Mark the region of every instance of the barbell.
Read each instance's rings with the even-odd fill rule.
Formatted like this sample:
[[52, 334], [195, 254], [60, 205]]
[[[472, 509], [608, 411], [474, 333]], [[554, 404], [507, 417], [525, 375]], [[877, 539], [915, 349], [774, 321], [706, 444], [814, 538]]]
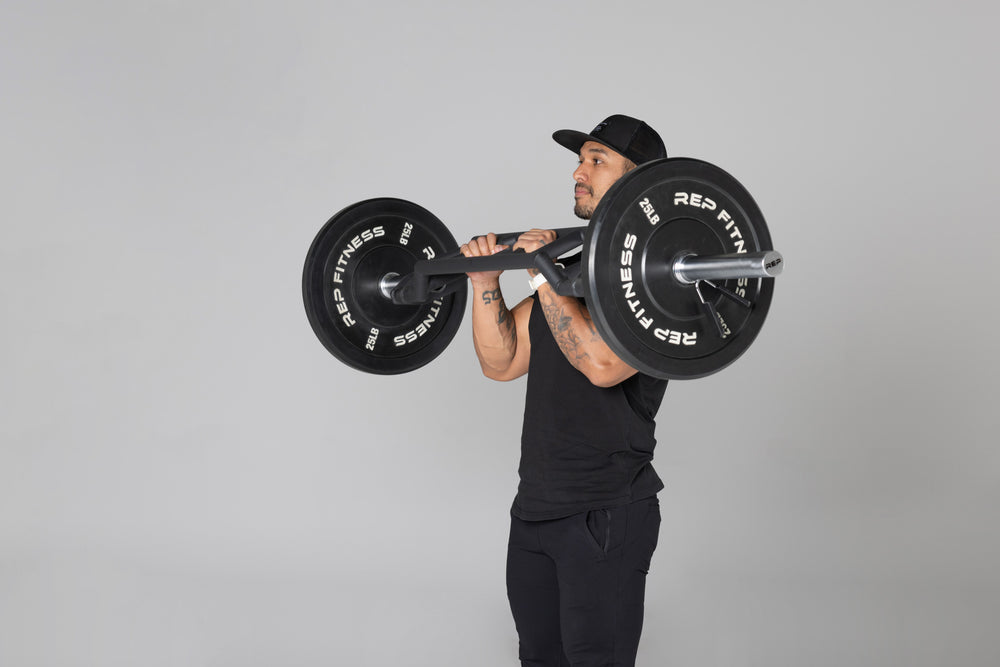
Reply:
[[[340, 210], [320, 229], [306, 255], [302, 286], [306, 314], [317, 337], [337, 359], [359, 370], [383, 375], [412, 371], [435, 359], [454, 338], [464, 314], [468, 292], [467, 272], [536, 268], [560, 295], [583, 298], [598, 332], [616, 355], [644, 374], [666, 379], [693, 379], [720, 371], [742, 355], [759, 334], [771, 303], [775, 276], [781, 273], [784, 258], [774, 248], [762, 213], [746, 189], [731, 175], [710, 163], [689, 158], [666, 158], [641, 165], [626, 174], [607, 191], [586, 226], [556, 229], [556, 240], [531, 253], [504, 251], [489, 257], [463, 257], [447, 227], [429, 211], [412, 202], [394, 198], [368, 199]], [[520, 233], [498, 234], [498, 244], [513, 245]]]

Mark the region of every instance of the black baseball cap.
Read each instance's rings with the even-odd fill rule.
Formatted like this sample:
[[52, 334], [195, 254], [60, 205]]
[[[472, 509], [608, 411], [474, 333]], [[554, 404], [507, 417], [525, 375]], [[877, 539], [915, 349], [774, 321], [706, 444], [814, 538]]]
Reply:
[[606, 146], [626, 157], [637, 165], [650, 161], [667, 157], [666, 149], [658, 133], [642, 121], [625, 115], [612, 115], [596, 126], [589, 134], [572, 130], [558, 130], [551, 135], [555, 141], [575, 153], [579, 152], [585, 142], [593, 141]]

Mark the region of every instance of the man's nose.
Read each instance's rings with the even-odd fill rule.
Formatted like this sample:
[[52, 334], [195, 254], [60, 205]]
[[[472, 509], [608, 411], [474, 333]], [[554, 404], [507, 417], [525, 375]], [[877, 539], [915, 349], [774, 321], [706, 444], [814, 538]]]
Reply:
[[590, 177], [585, 167], [585, 163], [581, 163], [573, 173], [573, 177], [576, 182], [583, 183]]

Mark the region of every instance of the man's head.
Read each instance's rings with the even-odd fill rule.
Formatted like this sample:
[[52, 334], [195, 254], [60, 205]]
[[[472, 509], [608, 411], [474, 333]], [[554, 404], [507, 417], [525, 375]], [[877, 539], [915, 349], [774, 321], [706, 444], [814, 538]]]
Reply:
[[613, 115], [604, 120], [588, 134], [571, 130], [559, 130], [553, 134], [553, 139], [561, 145], [577, 153], [580, 160], [579, 166], [574, 173], [576, 205], [574, 211], [578, 217], [589, 219], [603, 195], [620, 177], [639, 164], [667, 157], [666, 150], [658, 134], [642, 121], [623, 115]]

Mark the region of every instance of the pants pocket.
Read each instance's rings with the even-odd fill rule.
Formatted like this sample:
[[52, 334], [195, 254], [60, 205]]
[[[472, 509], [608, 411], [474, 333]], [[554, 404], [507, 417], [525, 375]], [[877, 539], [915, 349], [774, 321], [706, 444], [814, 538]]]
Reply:
[[611, 530], [611, 512], [606, 509], [587, 511], [585, 518], [586, 528], [595, 546], [602, 554], [606, 555], [610, 544]]

